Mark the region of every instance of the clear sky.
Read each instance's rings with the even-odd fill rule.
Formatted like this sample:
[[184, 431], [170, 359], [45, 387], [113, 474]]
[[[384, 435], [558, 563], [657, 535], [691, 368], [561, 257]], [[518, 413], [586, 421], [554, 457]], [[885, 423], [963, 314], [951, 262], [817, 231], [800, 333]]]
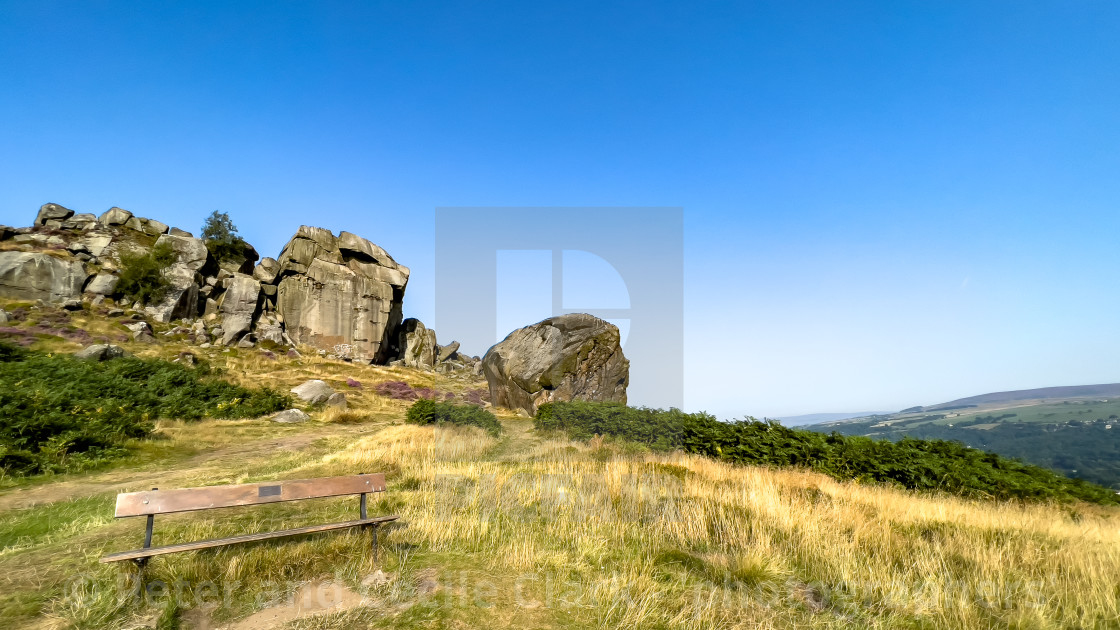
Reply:
[[1004, 389], [1120, 381], [1120, 4], [1114, 0], [1065, 2], [653, 2], [63, 2], [0, 1], [0, 222], [26, 226], [44, 201], [98, 214], [114, 204], [195, 231], [212, 210], [225, 210], [263, 255], [275, 255], [300, 223], [356, 232], [376, 242], [412, 269], [405, 315], [432, 319], [433, 209], [448, 206], [679, 206], [685, 210], [685, 407], [727, 417], [898, 408]]

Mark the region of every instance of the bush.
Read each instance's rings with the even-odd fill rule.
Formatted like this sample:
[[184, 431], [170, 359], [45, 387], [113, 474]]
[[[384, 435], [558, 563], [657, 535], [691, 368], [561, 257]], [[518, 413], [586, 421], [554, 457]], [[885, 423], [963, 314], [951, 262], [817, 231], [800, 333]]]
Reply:
[[1104, 504], [1120, 504], [1120, 498], [1113, 491], [1081, 480], [1065, 478], [1055, 472], [949, 441], [905, 439], [896, 442], [787, 428], [775, 422], [750, 419], [724, 423], [705, 413], [688, 414], [676, 409], [666, 410], [628, 407], [617, 403], [563, 402], [542, 405], [535, 416], [534, 426], [541, 431], [562, 431], [576, 439], [587, 439], [599, 434], [644, 444], [656, 450], [679, 450], [741, 464], [809, 467], [838, 479], [892, 483], [909, 489], [945, 491], [969, 497], [1006, 499], [1067, 500], [1077, 499]]
[[158, 303], [165, 297], [170, 285], [165, 275], [166, 269], [176, 261], [175, 253], [169, 242], [158, 244], [149, 250], [138, 249], [120, 252], [121, 271], [116, 291], [134, 301], [138, 301], [143, 304]]
[[81, 361], [67, 355], [48, 355], [31, 352], [0, 343], [0, 467], [10, 474], [29, 474], [74, 469], [123, 454], [125, 440], [149, 436], [154, 419], [247, 418], [267, 414], [291, 406], [289, 397], [269, 389], [246, 389], [210, 376], [205, 363], [196, 368], [154, 359], [124, 358], [103, 362]]
[[450, 424], [462, 426], [479, 426], [495, 437], [501, 434], [501, 424], [493, 414], [486, 410], [474, 405], [459, 405], [448, 402], [438, 402], [434, 400], [422, 398], [411, 405], [406, 414], [406, 422], [422, 425], [437, 424]]

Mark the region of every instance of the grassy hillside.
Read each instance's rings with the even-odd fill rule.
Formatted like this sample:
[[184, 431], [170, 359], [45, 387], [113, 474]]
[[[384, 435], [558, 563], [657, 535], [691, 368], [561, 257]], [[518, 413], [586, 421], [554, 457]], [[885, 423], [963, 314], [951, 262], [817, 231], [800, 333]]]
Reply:
[[971, 447], [991, 451], [1054, 470], [1065, 475], [1120, 490], [1120, 398], [1094, 398], [1055, 401], [1045, 400], [1019, 401], [950, 410], [903, 413], [814, 426], [813, 430], [896, 440], [908, 437], [958, 441]]
[[[658, 452], [626, 442], [579, 440], [537, 432], [530, 420], [498, 412], [499, 429], [405, 423], [412, 391], [425, 388], [470, 400], [480, 386], [478, 380], [319, 359], [270, 358], [257, 351], [213, 351], [204, 357], [238, 386], [268, 385], [282, 391], [309, 378], [321, 378], [349, 395], [349, 411], [314, 411], [310, 423], [283, 426], [258, 419], [155, 420], [151, 439], [126, 441], [127, 455], [93, 470], [0, 479], [0, 628], [544, 628], [1110, 628], [1120, 626], [1120, 509], [1082, 503], [998, 502], [841, 481], [809, 470], [738, 465], [678, 451]], [[381, 563], [372, 562], [368, 536], [357, 532], [316, 535], [155, 558], [149, 568], [149, 591], [133, 599], [128, 568], [98, 564], [100, 555], [140, 546], [144, 519], [112, 520], [114, 496], [121, 491], [312, 477], [385, 471], [390, 490], [371, 504], [371, 514], [400, 514], [404, 523], [383, 533]], [[157, 517], [154, 544], [354, 518], [357, 499], [343, 498]], [[143, 358], [173, 358], [184, 346], [129, 344]], [[57, 350], [76, 347], [62, 337], [40, 338], [32, 345]], [[90, 321], [115, 335], [111, 322]]]

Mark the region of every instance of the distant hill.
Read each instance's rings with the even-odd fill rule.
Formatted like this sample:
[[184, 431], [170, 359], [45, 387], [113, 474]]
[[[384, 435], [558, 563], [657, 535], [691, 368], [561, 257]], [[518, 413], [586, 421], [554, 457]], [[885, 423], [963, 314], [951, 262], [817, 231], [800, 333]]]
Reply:
[[829, 422], [834, 422], [854, 418], [885, 414], [891, 412], [879, 411], [867, 411], [863, 412], [833, 413], [819, 413], [777, 418], [784, 426], [801, 426]]
[[1120, 490], [1120, 384], [1053, 387], [990, 393], [923, 407], [913, 407], [894, 413], [876, 414], [836, 421], [825, 420], [808, 427], [813, 430], [896, 440], [904, 437], [951, 440], [1052, 469], [1072, 477], [1080, 478]]
[[1108, 384], [1052, 387], [1009, 391], [991, 393], [959, 399], [936, 405], [920, 408], [924, 412], [959, 407], [1027, 400], [1066, 399], [1096, 397], [1106, 398], [1111, 397], [1120, 397], [1120, 383]]

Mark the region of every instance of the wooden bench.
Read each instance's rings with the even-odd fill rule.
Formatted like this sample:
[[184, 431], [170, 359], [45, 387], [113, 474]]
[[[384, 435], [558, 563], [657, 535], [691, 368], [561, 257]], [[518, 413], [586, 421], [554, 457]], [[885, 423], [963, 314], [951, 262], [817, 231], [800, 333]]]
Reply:
[[[122, 493], [117, 496], [115, 518], [146, 516], [147, 522], [143, 548], [110, 554], [100, 558], [101, 564], [131, 560], [142, 570], [148, 561], [153, 556], [305, 534], [358, 527], [372, 529], [372, 553], [376, 562], [378, 547], [377, 540], [378, 528], [381, 524], [397, 520], [398, 516], [367, 517], [367, 495], [386, 491], [384, 475], [379, 473], [337, 477], [167, 490], [161, 491], [155, 488], [150, 491]], [[157, 547], [151, 547], [155, 515], [229, 507], [255, 505], [349, 495], [360, 494], [359, 519], [269, 532], [247, 534], [217, 539], [188, 542]]]

